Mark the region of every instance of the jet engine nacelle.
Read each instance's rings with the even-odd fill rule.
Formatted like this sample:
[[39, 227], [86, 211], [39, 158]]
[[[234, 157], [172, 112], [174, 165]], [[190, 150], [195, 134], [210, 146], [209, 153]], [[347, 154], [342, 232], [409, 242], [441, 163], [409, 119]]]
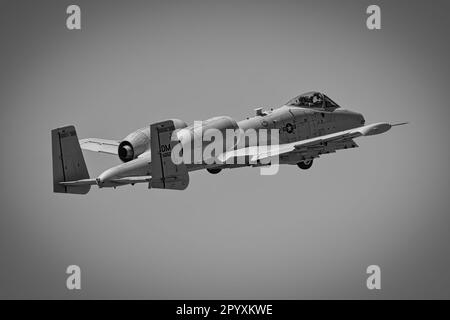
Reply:
[[[131, 161], [150, 149], [150, 126], [148, 126], [137, 130], [131, 133], [122, 140], [119, 145], [118, 150], [118, 155], [120, 159], [124, 162]], [[177, 119], [171, 119], [175, 125], [175, 129], [181, 129], [187, 127], [187, 125], [184, 121]]]
[[[218, 151], [225, 151], [233, 148], [238, 142], [240, 138], [239, 126], [235, 120], [230, 117], [224, 116], [220, 116], [197, 122], [183, 129], [176, 132], [177, 138], [180, 142], [184, 153], [189, 149], [192, 163], [197, 163], [197, 160], [194, 160], [194, 154], [202, 155], [206, 147], [212, 143], [216, 138], [215, 135], [219, 135], [223, 139], [222, 142], [223, 149]], [[231, 130], [236, 133], [236, 136], [227, 136], [227, 130]], [[228, 138], [232, 139], [231, 141], [227, 141]]]

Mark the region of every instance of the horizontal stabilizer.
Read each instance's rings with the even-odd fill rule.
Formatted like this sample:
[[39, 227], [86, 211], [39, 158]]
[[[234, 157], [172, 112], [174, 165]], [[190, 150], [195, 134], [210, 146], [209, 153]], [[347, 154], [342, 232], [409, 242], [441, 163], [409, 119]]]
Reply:
[[[106, 186], [108, 187], [112, 187], [130, 184], [147, 183], [151, 182], [152, 177], [150, 176], [131, 176], [129, 177], [125, 177], [108, 180], [108, 181], [111, 184]], [[73, 186], [71, 187], [80, 186], [89, 186], [96, 185], [98, 184], [97, 179], [83, 179], [81, 180], [61, 182], [59, 184], [63, 186]]]
[[89, 138], [85, 139], [82, 139], [78, 142], [83, 150], [87, 150], [89, 151], [103, 153], [117, 155], [118, 153], [118, 147], [120, 142], [115, 140], [111, 140], [95, 138]]
[[83, 180], [72, 181], [60, 182], [59, 184], [63, 186], [87, 186], [96, 185], [97, 183], [96, 179], [81, 179]]
[[131, 177], [126, 177], [114, 179], [111, 180], [112, 182], [120, 184], [128, 184], [147, 183], [151, 183], [152, 177], [150, 176], [133, 176]]

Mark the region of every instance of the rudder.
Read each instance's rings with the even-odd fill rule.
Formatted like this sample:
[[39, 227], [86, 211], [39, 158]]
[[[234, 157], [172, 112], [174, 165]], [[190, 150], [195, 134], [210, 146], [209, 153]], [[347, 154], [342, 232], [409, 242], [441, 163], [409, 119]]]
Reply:
[[73, 125], [55, 129], [51, 131], [52, 143], [53, 178], [53, 189], [55, 193], [87, 194], [90, 190], [90, 185], [74, 186], [64, 186], [59, 183], [62, 182], [75, 181], [85, 179], [89, 179], [89, 175], [81, 149], [75, 128]]
[[152, 172], [152, 178], [149, 187], [154, 188], [180, 190], [186, 189], [189, 183], [189, 176], [185, 163], [177, 164], [173, 163], [171, 156], [171, 151], [178, 141], [172, 140], [172, 134], [175, 129], [175, 125], [172, 120], [168, 120], [157, 123], [155, 123], [150, 126], [151, 138], [151, 150]]

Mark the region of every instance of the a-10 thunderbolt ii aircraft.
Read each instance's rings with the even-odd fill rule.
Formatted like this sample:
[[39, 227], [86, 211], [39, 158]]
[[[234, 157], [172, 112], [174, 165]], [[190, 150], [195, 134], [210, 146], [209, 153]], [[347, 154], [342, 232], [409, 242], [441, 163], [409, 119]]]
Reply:
[[[188, 125], [181, 120], [173, 119], [155, 123], [131, 133], [122, 141], [91, 138], [78, 140], [74, 126], [68, 126], [52, 130], [52, 145], [54, 192], [58, 193], [87, 194], [93, 184], [99, 187], [115, 187], [139, 183], [148, 183], [149, 188], [155, 188], [183, 190], [189, 185], [189, 172], [204, 169], [213, 174], [219, 173], [222, 169], [249, 166], [267, 166], [276, 157], [279, 164], [294, 164], [303, 169], [308, 169], [312, 166], [313, 160], [324, 154], [332, 153], [338, 150], [357, 147], [354, 139], [363, 136], [377, 135], [386, 132], [393, 126], [406, 123], [389, 124], [384, 122], [365, 125], [365, 119], [361, 114], [343, 109], [323, 93], [310, 92], [295, 97], [279, 108], [265, 111], [261, 108], [256, 109], [256, 115], [238, 122], [229, 117], [223, 116], [209, 119], [198, 125]], [[203, 151], [208, 147], [202, 134], [211, 128], [223, 133], [228, 130], [241, 133], [233, 136], [233, 142], [213, 154], [214, 161], [175, 161], [171, 154], [177, 145], [181, 146], [181, 153]], [[110, 154], [118, 156], [123, 163], [107, 170], [94, 179], [90, 178], [81, 149]], [[239, 144], [240, 134], [252, 129], [256, 132], [271, 130], [278, 133], [277, 142], [273, 144], [270, 139], [266, 139], [266, 148], [260, 148], [262, 139], [241, 139]]]

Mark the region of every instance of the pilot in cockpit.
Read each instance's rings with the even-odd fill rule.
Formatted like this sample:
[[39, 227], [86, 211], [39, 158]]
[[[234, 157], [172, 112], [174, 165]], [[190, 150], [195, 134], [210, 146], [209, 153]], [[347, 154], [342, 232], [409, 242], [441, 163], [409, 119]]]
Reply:
[[293, 99], [287, 103], [287, 105], [294, 106], [310, 108], [323, 108], [324, 97], [321, 93], [317, 92], [310, 92], [301, 95]]
[[321, 94], [319, 93], [315, 93], [311, 98], [312, 107], [315, 108], [321, 108], [323, 104], [323, 99]]
[[325, 95], [319, 92], [309, 92], [298, 96], [286, 103], [286, 105], [290, 106], [294, 106], [308, 108], [325, 109], [331, 111], [340, 107], [335, 102]]

